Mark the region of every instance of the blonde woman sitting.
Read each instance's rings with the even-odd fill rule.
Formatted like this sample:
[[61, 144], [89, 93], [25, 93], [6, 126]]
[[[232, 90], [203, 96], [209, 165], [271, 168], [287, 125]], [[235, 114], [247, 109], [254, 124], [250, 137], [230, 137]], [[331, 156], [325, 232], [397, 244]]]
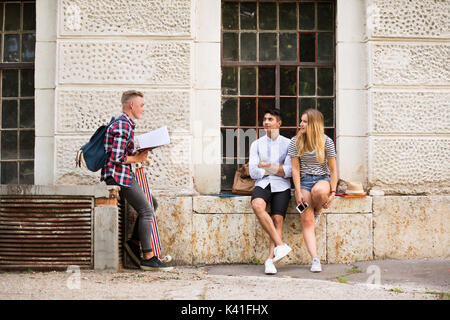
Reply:
[[315, 225], [319, 223], [322, 210], [328, 208], [334, 199], [336, 191], [337, 181], [336, 156], [335, 147], [332, 139], [324, 134], [324, 123], [322, 113], [314, 109], [308, 109], [302, 114], [301, 118], [300, 129], [296, 136], [291, 139], [288, 153], [291, 158], [292, 166], [292, 176], [295, 187], [295, 197], [298, 205], [307, 203], [308, 207], [300, 214], [303, 231], [303, 235], [308, 251], [312, 258], [311, 272], [322, 272], [320, 260], [317, 254], [317, 249], [315, 233]]

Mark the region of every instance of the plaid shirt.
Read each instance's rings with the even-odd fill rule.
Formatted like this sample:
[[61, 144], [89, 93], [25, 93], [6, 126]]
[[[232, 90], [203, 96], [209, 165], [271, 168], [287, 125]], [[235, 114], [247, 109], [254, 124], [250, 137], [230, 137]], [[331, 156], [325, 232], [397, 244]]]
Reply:
[[133, 177], [130, 165], [122, 164], [127, 161], [127, 156], [133, 154], [134, 148], [134, 132], [135, 124], [131, 118], [126, 113], [122, 113], [107, 130], [104, 139], [105, 151], [110, 154], [110, 155], [106, 163], [101, 172], [101, 181], [104, 181], [108, 176], [112, 176], [119, 185], [127, 187], [131, 185]]

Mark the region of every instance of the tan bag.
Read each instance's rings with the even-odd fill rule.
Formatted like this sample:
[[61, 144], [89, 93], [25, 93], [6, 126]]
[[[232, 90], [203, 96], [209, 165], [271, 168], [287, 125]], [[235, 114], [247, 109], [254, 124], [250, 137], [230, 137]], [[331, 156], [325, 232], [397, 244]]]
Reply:
[[257, 180], [255, 180], [250, 177], [249, 170], [249, 166], [247, 162], [246, 164], [242, 165], [235, 173], [234, 180], [232, 188], [232, 192], [233, 194], [244, 195], [250, 195], [253, 193], [255, 182]]

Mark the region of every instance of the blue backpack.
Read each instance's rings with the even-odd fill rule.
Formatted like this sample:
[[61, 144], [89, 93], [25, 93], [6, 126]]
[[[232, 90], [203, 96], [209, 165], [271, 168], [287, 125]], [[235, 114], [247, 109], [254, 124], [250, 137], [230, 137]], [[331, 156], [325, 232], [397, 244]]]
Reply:
[[76, 160], [76, 166], [81, 167], [82, 163], [86, 167], [91, 171], [95, 172], [103, 168], [110, 154], [105, 152], [104, 143], [104, 138], [107, 130], [110, 125], [114, 123], [116, 119], [112, 117], [109, 124], [100, 126], [96, 131], [91, 137], [88, 143], [81, 147], [77, 153]]

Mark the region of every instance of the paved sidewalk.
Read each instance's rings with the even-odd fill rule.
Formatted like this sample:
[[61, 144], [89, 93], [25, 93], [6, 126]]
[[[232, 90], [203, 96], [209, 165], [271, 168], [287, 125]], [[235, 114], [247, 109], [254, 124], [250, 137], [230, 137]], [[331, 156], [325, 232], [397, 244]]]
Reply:
[[[421, 259], [419, 260], [389, 260], [358, 262], [351, 265], [323, 265], [323, 272], [316, 274], [309, 272], [309, 266], [286, 265], [278, 267], [278, 274], [274, 276], [264, 275], [264, 265], [222, 265], [190, 267], [181, 265], [168, 272], [143, 272], [139, 270], [123, 270], [119, 272], [84, 270], [80, 272], [8, 272], [0, 271], [0, 299], [5, 300], [34, 299], [38, 300], [69, 299], [98, 299], [102, 300], [125, 299], [176, 300], [257, 300], [268, 299], [281, 300], [314, 299], [336, 300], [385, 299], [393, 300], [416, 299], [430, 300], [449, 299], [450, 283], [450, 259]], [[371, 284], [366, 283], [370, 277]]]

